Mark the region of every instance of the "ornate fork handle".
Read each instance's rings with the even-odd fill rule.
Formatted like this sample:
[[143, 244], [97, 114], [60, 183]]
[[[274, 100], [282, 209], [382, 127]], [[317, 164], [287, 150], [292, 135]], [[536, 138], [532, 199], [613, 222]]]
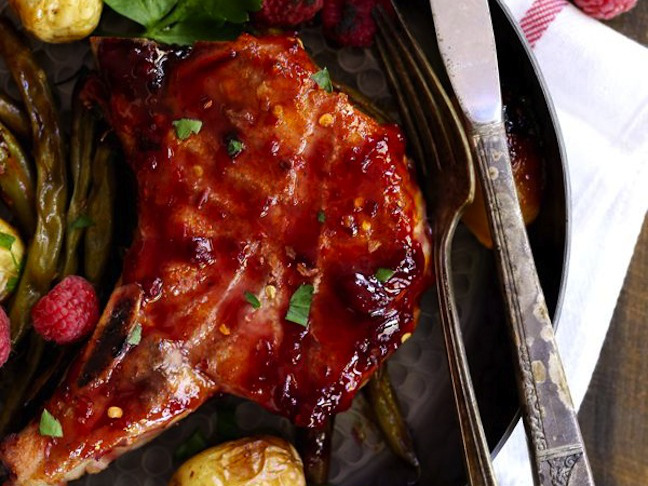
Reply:
[[473, 126], [473, 141], [477, 155], [478, 172], [484, 194], [499, 274], [516, 361], [516, 375], [536, 485], [594, 485], [592, 474], [583, 443], [575, 409], [569, 391], [562, 363], [558, 351], [551, 322], [539, 280], [521, 213], [516, 191], [509, 157], [506, 134], [502, 123]]

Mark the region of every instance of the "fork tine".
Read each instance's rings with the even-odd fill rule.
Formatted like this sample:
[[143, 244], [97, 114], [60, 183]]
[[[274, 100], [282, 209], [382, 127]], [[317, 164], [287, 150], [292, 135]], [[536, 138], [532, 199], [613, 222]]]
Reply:
[[[388, 59], [387, 47], [384, 42], [380, 37], [376, 37], [376, 44], [382, 59], [387, 76], [392, 86], [397, 99], [404, 125], [415, 154], [415, 159], [423, 177], [427, 177], [428, 175], [426, 166], [420, 162], [426, 160], [425, 152], [414, 121], [414, 116], [409, 109], [407, 99], [402, 87], [391, 64]], [[438, 156], [436, 152], [436, 145], [434, 145], [434, 151], [433, 160], [438, 164]]]
[[382, 9], [377, 9], [376, 21], [378, 26], [379, 38], [386, 44], [391, 55], [388, 59], [383, 59], [386, 65], [391, 64], [408, 97], [409, 107], [414, 111], [423, 146], [434, 145], [438, 156], [436, 160], [438, 170], [442, 169], [442, 164], [447, 163], [446, 159], [452, 157], [452, 153], [437, 101], [432, 94], [424, 79], [420, 68], [410, 55], [409, 51], [402, 40], [402, 36], [398, 35], [394, 25]]
[[[389, 78], [397, 97], [399, 106], [409, 134], [415, 144], [426, 157], [419, 160], [433, 160], [440, 170], [440, 160], [436, 144], [429, 125], [426, 121], [425, 113], [416, 98], [415, 89], [410, 79], [405, 76], [398, 76], [398, 72], [405, 72], [405, 67], [400, 58], [400, 53], [392, 40], [387, 36], [376, 36], [377, 44]], [[428, 173], [426, 164], [419, 163], [423, 176], [427, 177]]]
[[405, 67], [402, 77], [409, 77], [406, 73], [410, 74], [420, 91], [414, 93], [414, 104], [427, 106], [427, 119], [431, 127], [432, 133], [437, 141], [438, 152], [440, 156], [439, 163], [454, 163], [458, 161], [464, 162], [470, 159], [470, 147], [458, 115], [445, 91], [423, 52], [405, 23], [399, 9], [392, 3], [396, 16], [395, 20], [381, 8], [376, 9], [376, 18], [380, 36], [384, 39], [390, 40], [395, 47], [394, 52], [404, 60], [400, 64]]

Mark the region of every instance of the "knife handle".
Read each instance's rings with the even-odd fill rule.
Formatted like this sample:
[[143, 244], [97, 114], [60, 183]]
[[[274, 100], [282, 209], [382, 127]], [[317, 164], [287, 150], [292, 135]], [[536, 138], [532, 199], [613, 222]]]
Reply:
[[473, 141], [477, 157], [477, 171], [484, 195], [499, 276], [514, 352], [517, 383], [536, 485], [594, 485], [593, 478], [556, 342], [552, 325], [538, 276], [521, 212], [511, 166], [506, 133], [502, 122], [473, 126]]

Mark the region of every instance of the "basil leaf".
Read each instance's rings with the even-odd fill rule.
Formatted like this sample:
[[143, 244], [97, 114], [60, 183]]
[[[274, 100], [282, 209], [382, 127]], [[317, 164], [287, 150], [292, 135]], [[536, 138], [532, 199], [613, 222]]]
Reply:
[[314, 289], [313, 285], [307, 284], [302, 284], [293, 294], [289, 303], [289, 308], [285, 318], [287, 320], [301, 325], [307, 328], [309, 315]]
[[326, 220], [326, 215], [324, 211], [323, 210], [319, 210], [317, 215], [317, 219], [319, 223], [324, 224]]
[[316, 83], [317, 83], [319, 87], [330, 93], [333, 92], [333, 86], [328, 69], [326, 67], [310, 76]]
[[81, 229], [90, 227], [94, 225], [95, 223], [90, 217], [82, 213], [79, 217], [74, 220], [71, 224], [71, 228], [74, 229]]
[[255, 309], [259, 309], [261, 306], [261, 304], [258, 298], [252, 293], [248, 291], [247, 290], [244, 294], [245, 298], [250, 305]]
[[382, 283], [384, 283], [388, 281], [395, 273], [395, 271], [390, 269], [384, 268], [378, 268], [376, 271], [375, 276], [378, 281]]
[[202, 127], [202, 121], [194, 119], [187, 118], [183, 118], [172, 122], [176, 132], [177, 137], [181, 140], [185, 140], [189, 138], [192, 134], [197, 134], [201, 131]]
[[179, 0], [105, 0], [106, 4], [118, 13], [130, 19], [147, 28], [153, 26], [166, 16], [179, 3]]
[[8, 250], [11, 250], [13, 244], [16, 240], [16, 239], [13, 235], [7, 234], [9, 233], [0, 232], [0, 247], [4, 248]]
[[192, 435], [182, 444], [175, 450], [174, 458], [179, 461], [183, 461], [197, 454], [207, 448], [207, 439], [200, 429], [196, 429]]
[[126, 343], [132, 346], [136, 346], [140, 344], [142, 335], [142, 328], [141, 324], [137, 323], [131, 331], [127, 338]]
[[58, 438], [63, 437], [63, 432], [61, 424], [47, 409], [44, 409], [41, 416], [39, 427], [39, 433], [43, 436], [54, 437]]

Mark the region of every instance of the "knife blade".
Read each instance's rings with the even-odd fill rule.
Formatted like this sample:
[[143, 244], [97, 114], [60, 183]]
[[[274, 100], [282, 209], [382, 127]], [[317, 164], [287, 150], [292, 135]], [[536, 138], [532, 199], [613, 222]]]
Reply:
[[505, 130], [502, 120], [502, 102], [495, 39], [488, 0], [430, 0], [439, 49], [453, 89], [466, 118], [476, 157], [477, 173], [485, 200], [498, 271], [515, 358], [516, 378], [534, 476], [535, 485], [594, 485], [593, 478], [551, 323], [523, 220], [513, 177]]

